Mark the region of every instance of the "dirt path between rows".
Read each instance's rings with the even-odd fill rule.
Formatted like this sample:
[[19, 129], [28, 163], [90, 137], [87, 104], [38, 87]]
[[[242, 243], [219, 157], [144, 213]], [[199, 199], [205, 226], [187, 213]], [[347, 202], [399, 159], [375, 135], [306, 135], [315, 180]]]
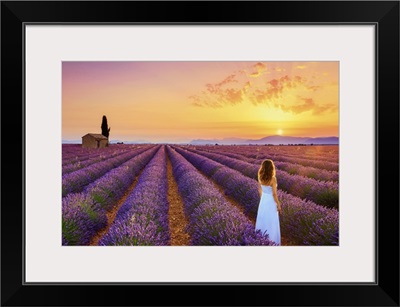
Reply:
[[167, 169], [168, 191], [169, 212], [168, 217], [169, 217], [170, 237], [170, 246], [186, 246], [190, 245], [190, 238], [189, 234], [185, 230], [188, 224], [187, 218], [184, 213], [184, 206], [183, 201], [179, 193], [177, 184], [173, 174], [171, 162], [167, 154]]
[[116, 203], [106, 214], [107, 218], [107, 226], [101, 230], [94, 236], [89, 244], [89, 246], [97, 246], [100, 239], [107, 233], [109, 229], [116, 217], [118, 211], [127, 198], [129, 196], [136, 186], [141, 174], [141, 171], [136, 177], [135, 179], [125, 192], [124, 194]]

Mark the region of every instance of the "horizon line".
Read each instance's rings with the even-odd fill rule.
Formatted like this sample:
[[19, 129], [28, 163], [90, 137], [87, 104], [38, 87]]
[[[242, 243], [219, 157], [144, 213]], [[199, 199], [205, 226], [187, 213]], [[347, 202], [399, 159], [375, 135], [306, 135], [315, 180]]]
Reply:
[[[222, 142], [229, 142], [234, 143], [235, 141], [239, 142], [255, 142], [260, 141], [267, 138], [274, 137], [301, 139], [309, 140], [316, 139], [322, 139], [335, 138], [339, 139], [339, 136], [324, 136], [318, 137], [296, 136], [269, 135], [269, 136], [256, 139], [252, 139], [232, 137], [227, 137], [219, 139], [210, 139], [204, 138], [192, 139], [187, 141], [183, 140], [179, 141], [161, 140], [160, 141], [140, 140], [113, 139], [109, 140], [109, 143], [121, 143], [119, 142], [125, 143], [148, 144], [188, 144], [196, 142], [217, 142], [215, 143]], [[62, 144], [66, 144], [77, 143], [79, 144], [83, 141], [80, 139], [62, 139]]]

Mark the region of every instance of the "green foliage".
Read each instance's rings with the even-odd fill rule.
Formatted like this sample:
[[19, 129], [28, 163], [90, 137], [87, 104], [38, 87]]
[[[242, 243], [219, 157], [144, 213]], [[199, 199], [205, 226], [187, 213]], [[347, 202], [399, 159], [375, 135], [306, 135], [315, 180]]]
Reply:
[[77, 223], [70, 219], [65, 220], [63, 217], [62, 222], [62, 233], [64, 237], [67, 241], [69, 245], [76, 245], [79, 241], [80, 238], [79, 233], [79, 227]]

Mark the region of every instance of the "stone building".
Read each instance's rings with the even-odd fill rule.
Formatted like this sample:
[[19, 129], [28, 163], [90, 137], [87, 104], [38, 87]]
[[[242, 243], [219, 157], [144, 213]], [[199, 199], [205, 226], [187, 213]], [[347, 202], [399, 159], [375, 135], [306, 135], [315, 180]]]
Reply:
[[108, 138], [101, 134], [89, 133], [82, 137], [82, 147], [85, 148], [104, 148], [108, 146]]

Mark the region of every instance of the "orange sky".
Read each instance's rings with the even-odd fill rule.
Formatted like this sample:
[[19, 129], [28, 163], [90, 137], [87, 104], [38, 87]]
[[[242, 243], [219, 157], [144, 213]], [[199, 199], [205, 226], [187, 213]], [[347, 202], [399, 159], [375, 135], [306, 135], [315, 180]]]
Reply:
[[278, 134], [290, 136], [305, 136], [309, 137], [338, 136], [339, 126], [338, 112], [339, 102], [338, 76], [339, 62], [203, 62], [145, 62], [63, 62], [62, 71], [62, 140], [79, 140], [87, 133], [101, 133], [101, 122], [103, 114], [107, 116], [110, 133], [110, 141], [134, 141], [141, 140], [153, 142], [188, 142], [194, 139], [221, 139], [227, 137], [255, 139]]

